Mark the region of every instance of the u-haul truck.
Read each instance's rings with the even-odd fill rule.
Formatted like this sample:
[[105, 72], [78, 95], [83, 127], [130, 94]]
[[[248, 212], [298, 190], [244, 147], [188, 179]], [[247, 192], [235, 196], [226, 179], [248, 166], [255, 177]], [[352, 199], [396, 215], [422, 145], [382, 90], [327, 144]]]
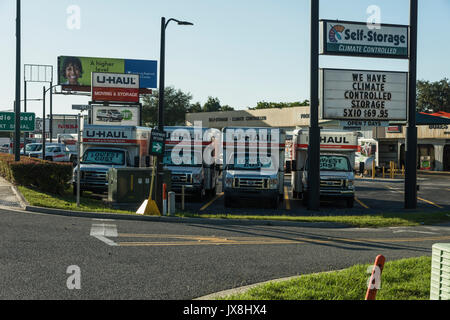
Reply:
[[201, 200], [206, 198], [215, 196], [218, 182], [219, 170], [218, 157], [220, 153], [219, 149], [220, 145], [220, 133], [219, 129], [182, 126], [169, 126], [164, 128], [166, 135], [165, 149], [163, 161], [164, 168], [171, 171], [172, 186], [172, 190], [179, 194], [184, 186], [185, 195], [189, 196], [193, 196]]
[[[142, 167], [149, 167], [150, 163], [149, 148], [150, 138], [152, 129], [147, 127], [129, 126], [89, 125], [84, 125], [82, 129], [81, 159], [80, 172], [80, 191], [87, 190], [95, 192], [107, 192], [108, 188], [108, 181], [107, 174], [110, 168]], [[75, 167], [73, 181], [74, 193], [76, 189], [76, 179], [77, 173]]]
[[230, 207], [237, 199], [260, 199], [262, 202], [269, 201], [271, 207], [277, 208], [279, 202], [284, 198], [284, 177], [285, 145], [286, 135], [283, 129], [269, 128], [237, 127], [227, 127], [222, 129], [223, 149], [223, 186], [225, 207]]
[[[347, 201], [347, 207], [353, 207], [355, 190], [354, 185], [355, 152], [358, 150], [358, 136], [356, 132], [329, 130], [322, 129], [320, 135], [320, 194], [321, 198], [340, 198]], [[308, 196], [308, 169], [309, 165], [308, 160], [309, 132], [308, 130], [299, 129], [294, 131], [293, 140], [294, 146], [293, 161], [292, 184], [294, 198], [302, 198], [305, 205], [307, 204]]]

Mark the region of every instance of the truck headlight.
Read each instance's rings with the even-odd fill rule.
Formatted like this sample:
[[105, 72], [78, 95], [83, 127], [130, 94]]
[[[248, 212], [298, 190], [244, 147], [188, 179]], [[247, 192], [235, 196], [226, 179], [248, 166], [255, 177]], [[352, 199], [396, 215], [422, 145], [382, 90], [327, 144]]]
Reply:
[[200, 175], [202, 174], [194, 174], [193, 173], [192, 178], [193, 183], [201, 183], [202, 176]]
[[229, 177], [228, 176], [225, 180], [225, 185], [226, 187], [231, 188], [233, 184], [233, 178]]
[[272, 178], [270, 179], [269, 180], [269, 187], [272, 188], [277, 188], [278, 186], [278, 178]]

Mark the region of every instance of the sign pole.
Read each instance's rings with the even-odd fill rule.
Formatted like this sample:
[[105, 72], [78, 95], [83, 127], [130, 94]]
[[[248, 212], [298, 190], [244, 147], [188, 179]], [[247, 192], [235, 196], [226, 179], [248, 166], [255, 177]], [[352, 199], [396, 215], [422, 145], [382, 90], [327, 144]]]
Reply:
[[81, 113], [78, 114], [77, 125], [77, 171], [76, 198], [77, 207], [81, 206], [80, 205], [80, 178], [81, 174], [80, 170], [81, 156], [81, 127], [80, 129], [81, 123]]
[[320, 154], [320, 139], [319, 116], [319, 102], [318, 98], [319, 94], [319, 39], [319, 0], [311, 0], [311, 49], [310, 89], [311, 87], [310, 96], [310, 122], [309, 137], [310, 135], [308, 158], [309, 163], [308, 172], [308, 210], [313, 210], [318, 211], [320, 206], [320, 170], [319, 166]]
[[21, 0], [16, 0], [16, 63], [16, 74], [15, 103], [14, 107], [15, 111], [15, 124], [14, 145], [15, 162], [20, 161], [20, 142], [21, 138], [20, 129], [20, 115], [21, 79], [21, 30]]
[[416, 115], [417, 65], [417, 37], [418, 15], [418, 0], [410, 0], [410, 38], [409, 77], [409, 88], [408, 119], [408, 123], [406, 135], [406, 152], [405, 197], [405, 209], [415, 209], [417, 206], [417, 136]]
[[45, 160], [45, 144], [46, 140], [45, 133], [46, 128], [45, 121], [46, 120], [45, 117], [45, 96], [46, 90], [44, 85], [43, 90], [43, 109], [42, 128], [42, 159]]

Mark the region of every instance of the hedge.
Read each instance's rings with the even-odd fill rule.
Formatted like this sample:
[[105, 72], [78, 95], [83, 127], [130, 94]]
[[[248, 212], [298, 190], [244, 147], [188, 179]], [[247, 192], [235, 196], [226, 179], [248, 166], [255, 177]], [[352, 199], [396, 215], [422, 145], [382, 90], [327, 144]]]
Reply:
[[12, 183], [23, 186], [29, 187], [33, 187], [43, 192], [47, 192], [62, 195], [69, 186], [70, 181], [72, 177], [73, 168], [71, 163], [60, 163], [40, 160], [40, 159], [25, 157], [21, 157], [19, 162], [15, 162], [14, 155], [6, 154], [0, 154], [0, 175]]

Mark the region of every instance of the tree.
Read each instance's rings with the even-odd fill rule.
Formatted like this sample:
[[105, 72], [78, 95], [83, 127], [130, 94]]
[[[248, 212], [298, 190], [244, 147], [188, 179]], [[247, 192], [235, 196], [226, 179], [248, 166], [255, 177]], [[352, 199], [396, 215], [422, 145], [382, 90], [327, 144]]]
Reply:
[[[177, 91], [174, 87], [166, 87], [164, 92], [164, 125], [168, 126], [181, 125], [185, 125], [185, 115], [191, 108], [190, 102], [193, 96], [189, 93], [185, 93], [178, 89]], [[145, 96], [143, 99], [143, 124], [147, 126], [158, 126], [158, 114], [159, 92], [156, 91], [150, 95]]]
[[442, 80], [434, 82], [419, 80], [417, 83], [417, 110], [423, 112], [437, 112], [439, 111], [450, 112], [450, 81], [446, 78], [442, 79]]
[[203, 108], [203, 112], [214, 112], [221, 111], [221, 108], [220, 101], [218, 98], [214, 98], [210, 96], [209, 96], [207, 101], [204, 105]]
[[191, 105], [189, 109], [189, 113], [198, 113], [203, 111], [202, 108], [201, 104], [199, 102], [195, 102], [197, 103]]
[[223, 105], [225, 106], [221, 106], [221, 111], [234, 111], [234, 108], [228, 105]]
[[302, 106], [309, 106], [309, 100], [305, 100], [302, 102], [293, 102], [289, 103], [281, 102], [269, 102], [261, 101], [263, 102], [258, 102], [256, 107], [252, 108], [249, 108], [249, 110], [271, 109], [276, 108], [280, 108], [280, 109], [284, 108], [288, 108]]

